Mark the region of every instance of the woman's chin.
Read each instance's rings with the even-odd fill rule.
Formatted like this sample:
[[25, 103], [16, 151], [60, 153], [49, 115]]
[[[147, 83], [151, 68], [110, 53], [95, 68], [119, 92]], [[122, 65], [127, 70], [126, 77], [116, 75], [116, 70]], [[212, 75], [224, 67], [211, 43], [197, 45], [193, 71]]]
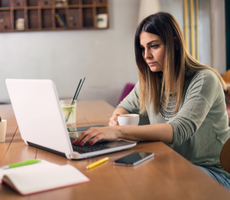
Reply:
[[163, 70], [158, 67], [150, 67], [150, 70], [153, 72], [159, 72]]

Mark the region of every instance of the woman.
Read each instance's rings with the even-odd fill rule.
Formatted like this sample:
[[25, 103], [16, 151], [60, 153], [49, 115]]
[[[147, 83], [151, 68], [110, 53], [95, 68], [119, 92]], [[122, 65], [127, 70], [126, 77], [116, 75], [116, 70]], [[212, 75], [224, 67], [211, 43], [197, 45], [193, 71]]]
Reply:
[[[118, 106], [110, 119], [109, 127], [101, 128], [91, 128], [83, 133], [76, 139], [75, 144], [84, 145], [89, 139], [93, 138], [90, 143], [92, 145], [101, 139], [114, 140], [121, 138], [140, 141], [151, 140], [159, 140], [165, 143], [197, 166], [216, 180], [230, 189], [230, 174], [225, 171], [221, 166], [219, 158], [221, 150], [224, 144], [230, 136], [230, 130], [228, 124], [228, 118], [226, 110], [224, 91], [226, 86], [220, 75], [212, 68], [202, 65], [187, 52], [184, 42], [182, 32], [177, 22], [169, 13], [159, 12], [144, 19], [140, 24], [137, 29], [135, 37], [135, 52], [139, 75], [139, 81], [131, 92]], [[136, 127], [132, 126], [118, 126], [117, 116], [126, 113], [138, 113], [148, 116], [150, 124]]]

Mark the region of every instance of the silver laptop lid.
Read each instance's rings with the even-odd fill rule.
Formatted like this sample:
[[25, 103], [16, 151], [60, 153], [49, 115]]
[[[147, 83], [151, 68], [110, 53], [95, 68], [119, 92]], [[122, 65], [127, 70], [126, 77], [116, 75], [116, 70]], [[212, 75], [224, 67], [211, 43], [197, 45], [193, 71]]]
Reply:
[[67, 158], [71, 159], [72, 148], [67, 130], [67, 128], [63, 118], [59, 104], [59, 99], [57, 93], [56, 88], [54, 84], [51, 80], [21, 79], [6, 79], [6, 83], [11, 102], [20, 131], [22, 138], [26, 144], [31, 143], [37, 144], [65, 154]]

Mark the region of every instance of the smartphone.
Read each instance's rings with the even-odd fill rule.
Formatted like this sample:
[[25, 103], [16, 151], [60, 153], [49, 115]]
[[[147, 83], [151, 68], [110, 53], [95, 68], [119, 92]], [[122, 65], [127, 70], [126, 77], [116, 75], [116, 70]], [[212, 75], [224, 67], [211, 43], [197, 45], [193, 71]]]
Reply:
[[138, 164], [149, 158], [153, 157], [154, 153], [146, 152], [136, 152], [131, 154], [130, 154], [114, 161], [114, 164], [121, 165], [133, 166]]

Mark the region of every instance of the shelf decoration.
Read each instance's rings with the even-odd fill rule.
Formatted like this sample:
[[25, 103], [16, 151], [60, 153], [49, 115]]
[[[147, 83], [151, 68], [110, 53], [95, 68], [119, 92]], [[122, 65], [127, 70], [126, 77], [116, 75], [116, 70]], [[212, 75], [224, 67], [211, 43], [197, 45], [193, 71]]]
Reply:
[[97, 17], [97, 27], [100, 28], [106, 28], [108, 25], [107, 26], [108, 22], [108, 15], [104, 13], [105, 14], [98, 14]]
[[55, 6], [63, 6], [67, 5], [66, 0], [55, 0]]
[[108, 20], [109, 17], [108, 6], [109, 5], [108, 0], [41, 0], [0, 0], [0, 32], [8, 32], [31, 31], [60, 30], [83, 29], [107, 29], [109, 25]]
[[25, 29], [25, 19], [23, 18], [18, 18], [16, 21], [16, 29], [20, 31], [26, 30]]
[[55, 14], [56, 22], [56, 26], [59, 27], [67, 27], [66, 20], [65, 19], [65, 15], [64, 15], [60, 13], [59, 14], [57, 13]]

